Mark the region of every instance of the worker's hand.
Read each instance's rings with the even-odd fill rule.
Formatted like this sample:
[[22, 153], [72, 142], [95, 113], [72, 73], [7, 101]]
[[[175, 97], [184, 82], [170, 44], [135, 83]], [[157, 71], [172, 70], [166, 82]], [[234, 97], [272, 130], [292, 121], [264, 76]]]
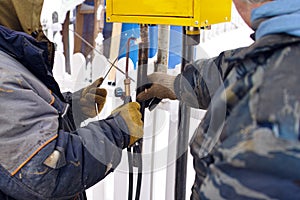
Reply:
[[138, 91], [137, 101], [141, 102], [144, 101], [149, 101], [149, 100], [154, 98], [161, 99], [167, 98], [173, 100], [177, 99], [177, 98], [174, 91], [174, 81], [176, 77], [176, 76], [169, 75], [165, 73], [157, 72], [151, 73], [153, 74], [148, 75], [148, 81], [149, 83], [141, 87], [145, 88], [141, 91]]
[[143, 129], [143, 121], [141, 120], [142, 116], [140, 112], [140, 105], [136, 102], [130, 102], [115, 109], [112, 113], [113, 114], [119, 114], [124, 120], [129, 130], [130, 137], [130, 141], [129, 146], [131, 146], [138, 140], [143, 137], [144, 132]]
[[[103, 78], [101, 77], [95, 81], [90, 85], [82, 90], [81, 97], [80, 96], [79, 105], [80, 103], [82, 113], [88, 117], [92, 118], [96, 116], [99, 112], [100, 113], [104, 106], [106, 99], [107, 93], [106, 89], [101, 88], [97, 88], [102, 84], [103, 81]], [[97, 103], [97, 107], [96, 105]]]

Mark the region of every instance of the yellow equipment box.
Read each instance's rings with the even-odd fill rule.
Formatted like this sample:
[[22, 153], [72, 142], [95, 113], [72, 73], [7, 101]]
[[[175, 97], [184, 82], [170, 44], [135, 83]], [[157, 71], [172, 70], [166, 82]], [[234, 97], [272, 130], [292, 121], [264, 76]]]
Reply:
[[232, 0], [106, 0], [106, 12], [107, 16], [106, 18], [107, 22], [135, 23], [146, 24], [158, 24], [175, 25], [184, 26], [203, 27], [218, 23], [231, 21], [231, 5]]

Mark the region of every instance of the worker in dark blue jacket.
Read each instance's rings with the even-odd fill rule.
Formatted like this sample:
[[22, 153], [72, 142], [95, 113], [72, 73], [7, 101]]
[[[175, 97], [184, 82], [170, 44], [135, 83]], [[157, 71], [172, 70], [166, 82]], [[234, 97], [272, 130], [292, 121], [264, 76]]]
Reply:
[[90, 117], [95, 117], [101, 110], [105, 103], [107, 91], [99, 87], [104, 79], [99, 77], [93, 84], [74, 93], [68, 93], [62, 94], [52, 74], [54, 46], [45, 36], [42, 31], [39, 20], [43, 2], [42, 0], [5, 0], [0, 3], [0, 136], [0, 199], [11, 200], [85, 199], [84, 191], [101, 180], [116, 168], [120, 161], [123, 149], [135, 143], [143, 134], [143, 124], [139, 110], [139, 104], [134, 102], [126, 104], [116, 109], [106, 119], [92, 122], [82, 127], [76, 124]]

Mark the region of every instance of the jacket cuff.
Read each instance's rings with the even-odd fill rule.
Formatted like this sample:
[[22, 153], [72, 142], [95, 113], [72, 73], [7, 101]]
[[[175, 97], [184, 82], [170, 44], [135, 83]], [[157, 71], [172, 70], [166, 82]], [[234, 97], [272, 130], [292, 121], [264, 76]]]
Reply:
[[113, 113], [115, 114], [111, 114], [106, 120], [113, 119], [116, 125], [116, 127], [117, 127], [121, 130], [123, 137], [123, 141], [124, 141], [122, 145], [122, 147], [123, 149], [128, 147], [130, 142], [130, 133], [127, 125], [125, 121], [121, 116], [119, 113]]
[[199, 108], [199, 104], [198, 101], [197, 96], [194, 90], [195, 86], [193, 75], [193, 68], [187, 68], [187, 70], [176, 76], [174, 83], [174, 91], [178, 100], [184, 103], [188, 106], [195, 108]]
[[71, 93], [69, 92], [64, 95], [67, 103], [69, 103], [72, 111], [74, 120], [76, 125], [80, 125], [80, 123], [87, 119], [88, 119], [88, 117], [82, 113], [81, 107], [79, 103], [81, 96], [82, 90], [84, 89], [81, 89], [73, 93]]

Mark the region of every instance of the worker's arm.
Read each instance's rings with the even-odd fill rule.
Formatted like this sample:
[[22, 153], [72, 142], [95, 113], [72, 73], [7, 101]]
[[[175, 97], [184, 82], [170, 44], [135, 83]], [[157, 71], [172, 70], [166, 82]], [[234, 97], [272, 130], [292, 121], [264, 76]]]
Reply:
[[231, 70], [226, 61], [228, 59], [244, 48], [239, 49], [229, 50], [221, 53], [216, 57], [208, 59], [201, 59], [187, 65], [182, 73], [177, 76], [174, 82], [174, 91], [178, 99], [184, 102], [189, 106], [197, 108], [206, 109], [210, 103], [211, 99], [214, 95], [219, 87], [222, 86], [224, 78], [226, 77]]
[[189, 106], [197, 108], [206, 109], [210, 102], [211, 98], [214, 94], [219, 86], [222, 84], [222, 80], [219, 69], [215, 62], [216, 58], [200, 60], [186, 66], [184, 71], [175, 78], [174, 85], [174, 91], [177, 97], [177, 99], [184, 102]]
[[189, 106], [197, 108], [206, 109], [210, 103], [211, 98], [215, 93], [219, 86], [223, 84], [223, 80], [226, 75], [229, 70], [230, 72], [230, 66], [227, 66], [225, 60], [236, 52], [238, 50], [222, 52], [218, 57], [208, 59], [204, 59], [198, 60], [193, 63], [186, 66], [184, 71], [180, 74], [176, 76], [169, 75], [164, 73], [157, 72], [153, 73], [148, 76], [148, 84], [144, 85], [144, 89], [138, 94], [137, 99], [139, 101], [143, 101], [150, 102], [149, 107], [151, 103], [153, 98], [164, 99], [162, 98], [176, 99], [180, 100], [185, 103]]

